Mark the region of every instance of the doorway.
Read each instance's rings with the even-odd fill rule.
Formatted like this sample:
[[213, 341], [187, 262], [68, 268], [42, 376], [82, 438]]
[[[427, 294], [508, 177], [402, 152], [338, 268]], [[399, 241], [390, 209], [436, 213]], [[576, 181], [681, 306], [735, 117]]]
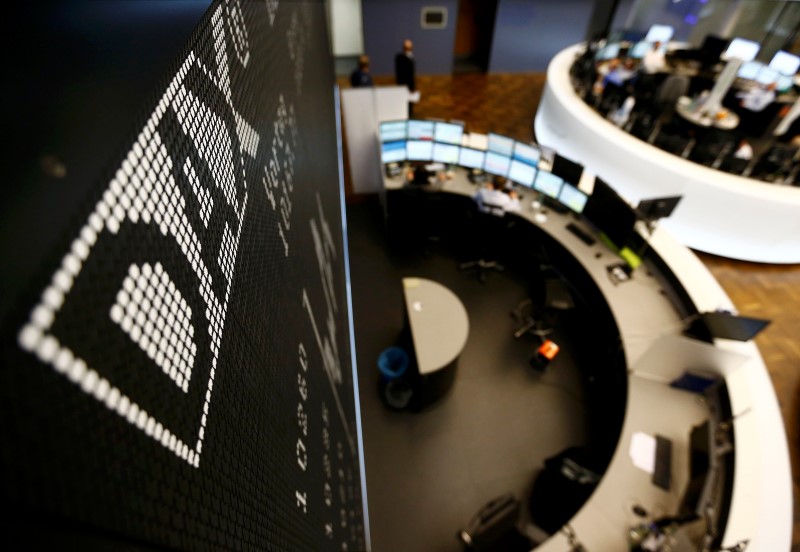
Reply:
[[453, 71], [457, 73], [478, 72], [487, 72], [489, 64], [498, 0], [460, 0], [457, 19]]

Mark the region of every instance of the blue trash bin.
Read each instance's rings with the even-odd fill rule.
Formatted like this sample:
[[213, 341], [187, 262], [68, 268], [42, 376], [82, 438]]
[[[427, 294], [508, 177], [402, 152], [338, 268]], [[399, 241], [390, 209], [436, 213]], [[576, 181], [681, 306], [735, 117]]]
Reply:
[[381, 352], [378, 359], [378, 367], [381, 375], [381, 379], [385, 382], [391, 381], [400, 378], [407, 371], [409, 364], [409, 355], [405, 350], [399, 347], [390, 347]]

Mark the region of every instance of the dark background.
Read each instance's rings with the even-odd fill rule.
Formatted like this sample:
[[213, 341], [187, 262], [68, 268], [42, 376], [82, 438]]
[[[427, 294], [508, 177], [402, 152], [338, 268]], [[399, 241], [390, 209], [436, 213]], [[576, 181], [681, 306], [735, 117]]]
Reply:
[[[226, 37], [234, 105], [261, 137], [255, 160], [243, 155], [243, 176], [236, 175], [239, 202], [247, 201], [199, 467], [193, 467], [17, 345], [17, 335], [183, 60], [191, 50], [210, 68], [215, 68], [211, 16], [218, 3], [187, 1], [158, 2], [102, 1], [39, 4], [16, 8], [14, 31], [3, 38], [10, 52], [3, 107], [7, 135], [0, 214], [2, 370], [0, 374], [0, 492], [7, 512], [1, 541], [14, 547], [234, 549], [314, 550], [364, 549], [358, 455], [348, 441], [345, 425], [356, 435], [345, 280], [332, 69], [322, 2], [281, 2], [272, 24], [264, 2], [241, 4], [251, 56], [246, 70], [238, 63], [226, 20]], [[190, 446], [194, 444], [210, 369], [209, 341], [196, 279], [175, 242], [152, 226], [124, 221], [116, 237], [103, 230], [50, 330], [94, 369], [135, 400]], [[157, 262], [165, 267], [192, 311], [198, 350], [188, 394], [182, 394], [107, 315], [129, 265]], [[188, 181], [180, 170], [188, 156], [220, 211], [226, 200], [169, 110], [158, 125], [174, 162], [173, 175], [186, 202], [187, 216], [204, 247], [203, 258], [213, 270], [218, 294], [225, 288], [215, 267], [222, 227], [232, 217], [215, 212], [206, 231], [200, 222]], [[294, 108], [297, 124], [287, 257], [277, 228], [281, 215], [268, 201], [261, 178], [271, 155], [277, 106], [281, 97]], [[310, 224], [324, 216], [334, 241], [332, 277], [338, 310], [332, 314], [342, 382], [330, 385], [302, 297], [306, 289], [320, 333], [327, 334], [328, 312]], [[240, 142], [221, 93], [196, 69], [186, 77], [186, 87], [222, 117], [237, 153]], [[297, 468], [299, 344], [307, 353], [307, 471]], [[306, 512], [297, 505], [296, 491], [307, 493]], [[330, 504], [324, 501], [323, 484], [331, 484]], [[339, 393], [344, 419], [340, 416], [332, 389]], [[323, 407], [329, 411], [326, 437]], [[295, 53], [288, 51], [290, 30]], [[292, 164], [281, 151], [279, 162]], [[331, 475], [323, 467], [326, 452]]]

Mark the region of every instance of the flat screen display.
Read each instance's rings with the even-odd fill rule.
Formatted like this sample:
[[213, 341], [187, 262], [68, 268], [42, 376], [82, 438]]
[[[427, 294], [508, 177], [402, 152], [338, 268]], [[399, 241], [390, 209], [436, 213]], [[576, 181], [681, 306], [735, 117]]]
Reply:
[[628, 53], [628, 57], [636, 59], [640, 59], [644, 57], [646, 53], [652, 49], [652, 43], [644, 41], [640, 41], [634, 45], [634, 47], [630, 49]]
[[501, 155], [494, 152], [490, 151], [486, 153], [484, 165], [484, 170], [491, 174], [503, 176], [507, 176], [510, 166], [511, 159], [507, 156]]
[[756, 80], [759, 84], [766, 85], [776, 82], [781, 75], [775, 70], [765, 66], [761, 70], [758, 74]]
[[572, 210], [577, 213], [581, 213], [585, 207], [588, 197], [586, 194], [574, 187], [568, 184], [564, 184], [558, 196], [558, 201]]
[[404, 121], [388, 121], [380, 123], [380, 138], [381, 142], [385, 142], [401, 140], [406, 140], [406, 133], [407, 121], [403, 120]]
[[652, 43], [657, 41], [665, 44], [669, 42], [674, 34], [674, 30], [672, 26], [659, 24], [653, 24], [650, 28], [643, 41]]
[[768, 320], [749, 318], [735, 315], [723, 312], [707, 312], [702, 314], [702, 320], [710, 332], [713, 337], [741, 341], [749, 341], [765, 328], [771, 322]]
[[760, 46], [758, 43], [750, 40], [739, 38], [734, 38], [729, 45], [722, 57], [723, 59], [727, 60], [733, 58], [737, 58], [746, 61], [753, 61], [758, 53]]
[[605, 234], [612, 243], [621, 248], [625, 246], [633, 233], [635, 223], [637, 219], [635, 210], [607, 184], [601, 178], [596, 178], [593, 191], [584, 208], [583, 215]]
[[508, 174], [508, 178], [514, 182], [528, 187], [532, 187], [536, 174], [536, 170], [532, 165], [513, 159], [511, 162]]
[[489, 132], [488, 137], [488, 144], [487, 149], [489, 150], [508, 157], [511, 157], [513, 152], [514, 140], [510, 138]]
[[761, 70], [764, 66], [761, 62], [753, 61], [748, 61], [741, 65], [740, 69], [737, 73], [737, 77], [744, 79], [751, 80], [755, 80]]
[[410, 120], [407, 123], [407, 138], [410, 140], [433, 140], [434, 134], [434, 121]]
[[583, 165], [570, 160], [560, 155], [555, 154], [551, 171], [554, 174], [564, 179], [565, 181], [577, 186], [579, 184], [583, 171]]
[[783, 92], [788, 90], [793, 87], [794, 83], [794, 77], [789, 75], [780, 75], [777, 81], [777, 90]]
[[784, 75], [795, 75], [800, 67], [800, 57], [781, 50], [775, 54], [769, 64], [770, 69], [772, 69]]
[[485, 152], [481, 150], [465, 147], [461, 147], [460, 151], [458, 163], [461, 166], [476, 169], [483, 169], [485, 158]]
[[598, 60], [607, 60], [615, 58], [619, 56], [620, 47], [619, 43], [612, 43], [607, 45], [597, 51], [596, 58]]
[[398, 140], [400, 141], [383, 142], [381, 148], [381, 158], [383, 163], [399, 162], [406, 159], [406, 140]]
[[436, 142], [434, 142], [433, 149], [433, 161], [448, 164], [458, 164], [460, 153], [460, 147], [456, 145]]
[[438, 142], [444, 142], [450, 144], [461, 145], [463, 134], [463, 126], [459, 124], [440, 122], [436, 122], [434, 130], [434, 139]]
[[408, 140], [406, 150], [407, 159], [416, 161], [419, 160], [432, 160], [433, 142], [426, 140]]
[[543, 171], [539, 171], [534, 182], [534, 188], [538, 191], [552, 198], [557, 199], [559, 195], [561, 188], [564, 183], [563, 179], [549, 172]]
[[533, 166], [538, 166], [541, 155], [540, 150], [536, 147], [515, 140], [513, 154], [512, 158], [514, 159]]

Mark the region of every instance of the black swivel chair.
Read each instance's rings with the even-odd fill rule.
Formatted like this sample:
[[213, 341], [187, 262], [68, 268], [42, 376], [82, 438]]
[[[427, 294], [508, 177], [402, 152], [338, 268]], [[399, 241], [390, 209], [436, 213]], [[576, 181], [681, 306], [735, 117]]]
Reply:
[[535, 544], [518, 530], [517, 525], [521, 503], [511, 494], [506, 494], [490, 501], [471, 519], [466, 528], [457, 533], [457, 538], [463, 545], [465, 551], [478, 552], [528, 552]]
[[535, 335], [542, 340], [553, 331], [553, 323], [557, 313], [561, 313], [573, 309], [575, 305], [571, 292], [566, 282], [556, 275], [545, 276], [542, 283], [543, 293], [534, 293], [534, 297], [526, 299], [519, 303], [512, 312], [512, 316], [519, 324], [513, 334], [518, 339], [527, 334]]
[[459, 271], [474, 271], [481, 283], [485, 283], [487, 275], [490, 271], [503, 271], [504, 267], [494, 257], [493, 251], [497, 251], [496, 243], [502, 243], [506, 227], [505, 211], [502, 206], [483, 202], [483, 211], [476, 206], [472, 207], [472, 215], [475, 222], [472, 226], [474, 234], [471, 239], [477, 246], [480, 257], [460, 264]]

